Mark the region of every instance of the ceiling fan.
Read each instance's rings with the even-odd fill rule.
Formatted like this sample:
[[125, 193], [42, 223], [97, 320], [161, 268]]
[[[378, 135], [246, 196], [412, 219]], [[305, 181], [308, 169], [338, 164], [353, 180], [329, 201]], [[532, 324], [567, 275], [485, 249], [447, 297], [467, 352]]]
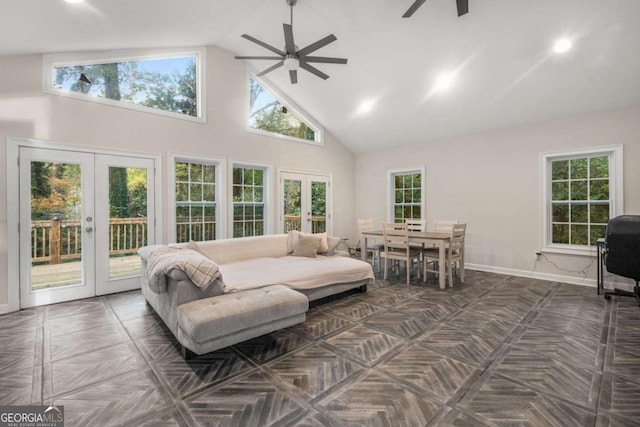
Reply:
[[242, 37], [265, 48], [278, 56], [235, 56], [235, 59], [254, 60], [278, 60], [279, 62], [257, 74], [257, 76], [262, 76], [280, 67], [284, 66], [289, 72], [290, 80], [292, 84], [298, 83], [297, 71], [298, 67], [303, 69], [325, 80], [330, 77], [309, 63], [323, 63], [346, 64], [348, 59], [316, 56], [310, 56], [308, 55], [336, 40], [335, 35], [331, 34], [301, 49], [294, 43], [293, 30], [293, 8], [296, 4], [298, 0], [285, 0], [291, 9], [290, 15], [291, 19], [290, 24], [283, 23], [285, 44], [284, 51], [272, 46], [253, 37], [247, 34], [243, 34]]
[[[406, 12], [403, 16], [403, 18], [407, 18], [412, 16], [418, 8], [424, 4], [426, 0], [416, 0]], [[462, 16], [468, 13], [468, 0], [456, 0], [457, 5], [458, 17]]]

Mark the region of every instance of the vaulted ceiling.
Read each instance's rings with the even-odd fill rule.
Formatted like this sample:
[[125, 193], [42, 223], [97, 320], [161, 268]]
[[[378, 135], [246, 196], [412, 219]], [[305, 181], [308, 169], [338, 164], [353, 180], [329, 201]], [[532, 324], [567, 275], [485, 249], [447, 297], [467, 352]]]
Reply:
[[[317, 55], [349, 58], [348, 65], [317, 64], [330, 77], [326, 82], [302, 70], [298, 74], [299, 84], [291, 86], [287, 71], [281, 68], [267, 75], [269, 81], [290, 97], [355, 152], [362, 151], [556, 119], [640, 105], [640, 0], [469, 0], [469, 13], [458, 18], [455, 0], [428, 0], [410, 19], [401, 18], [414, 0], [299, 0], [294, 10], [293, 32], [300, 48], [332, 33], [339, 39], [318, 51]], [[282, 23], [289, 23], [289, 8], [285, 0], [87, 0], [81, 4], [69, 4], [61, 0], [3, 0], [0, 9], [0, 55], [146, 47], [216, 45], [236, 55], [265, 55], [270, 53], [239, 36], [246, 33], [281, 49], [284, 45]], [[562, 36], [572, 40], [573, 48], [561, 55], [553, 51], [554, 42]], [[444, 72], [454, 76], [449, 89], [434, 91], [434, 84]], [[273, 62], [253, 61], [249, 65], [261, 71]]]

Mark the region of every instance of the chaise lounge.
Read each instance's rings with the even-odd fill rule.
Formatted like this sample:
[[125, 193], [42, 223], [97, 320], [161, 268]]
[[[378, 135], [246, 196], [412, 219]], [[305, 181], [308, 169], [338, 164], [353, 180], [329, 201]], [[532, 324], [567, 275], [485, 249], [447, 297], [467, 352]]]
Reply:
[[186, 244], [146, 246], [139, 250], [142, 260], [142, 292], [148, 302], [180, 342], [185, 359], [209, 352], [305, 321], [308, 302], [357, 288], [364, 292], [374, 277], [370, 264], [335, 251], [339, 239], [322, 235], [307, 235], [293, 231], [288, 234], [229, 239]]

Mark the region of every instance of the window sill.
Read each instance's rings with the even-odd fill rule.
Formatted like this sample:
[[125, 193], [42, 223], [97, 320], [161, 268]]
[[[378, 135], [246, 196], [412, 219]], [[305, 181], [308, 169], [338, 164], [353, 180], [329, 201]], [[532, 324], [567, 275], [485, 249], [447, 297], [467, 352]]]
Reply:
[[540, 252], [545, 253], [563, 255], [582, 256], [595, 257], [597, 254], [597, 248], [595, 247], [580, 248], [570, 247], [545, 247], [540, 250]]

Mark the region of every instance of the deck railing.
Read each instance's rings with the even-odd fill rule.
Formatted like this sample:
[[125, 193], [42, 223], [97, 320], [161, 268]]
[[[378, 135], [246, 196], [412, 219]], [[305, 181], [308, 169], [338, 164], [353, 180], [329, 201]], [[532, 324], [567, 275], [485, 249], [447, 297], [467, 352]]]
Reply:
[[[55, 218], [51, 220], [31, 221], [31, 254], [33, 263], [41, 263], [45, 262], [56, 264], [69, 260], [81, 259], [81, 245], [82, 225], [80, 220], [60, 220]], [[124, 255], [134, 253], [147, 243], [147, 218], [119, 218], [109, 220], [109, 250], [110, 256], [117, 255]]]
[[[284, 231], [285, 233], [291, 230], [301, 230], [301, 222], [302, 220], [300, 216], [288, 215], [284, 215]], [[312, 216], [311, 220], [312, 230], [313, 233], [321, 233], [326, 231], [326, 217], [322, 216]]]
[[[81, 258], [81, 245], [82, 225], [80, 220], [66, 220], [52, 219], [52, 220], [31, 221], [31, 254], [33, 263], [46, 263], [57, 264], [62, 262]], [[147, 244], [147, 218], [119, 218], [109, 220], [109, 250], [110, 256], [135, 253], [139, 248]], [[177, 224], [177, 234], [181, 241], [189, 241], [189, 234], [199, 237], [204, 230], [204, 236], [207, 240], [215, 238], [215, 221], [210, 221], [203, 225], [195, 224], [197, 230], [193, 230], [194, 224]], [[284, 219], [284, 231], [301, 230], [301, 216], [286, 215]], [[312, 233], [326, 232], [326, 217], [312, 216]], [[261, 226], [261, 222], [257, 226]]]

